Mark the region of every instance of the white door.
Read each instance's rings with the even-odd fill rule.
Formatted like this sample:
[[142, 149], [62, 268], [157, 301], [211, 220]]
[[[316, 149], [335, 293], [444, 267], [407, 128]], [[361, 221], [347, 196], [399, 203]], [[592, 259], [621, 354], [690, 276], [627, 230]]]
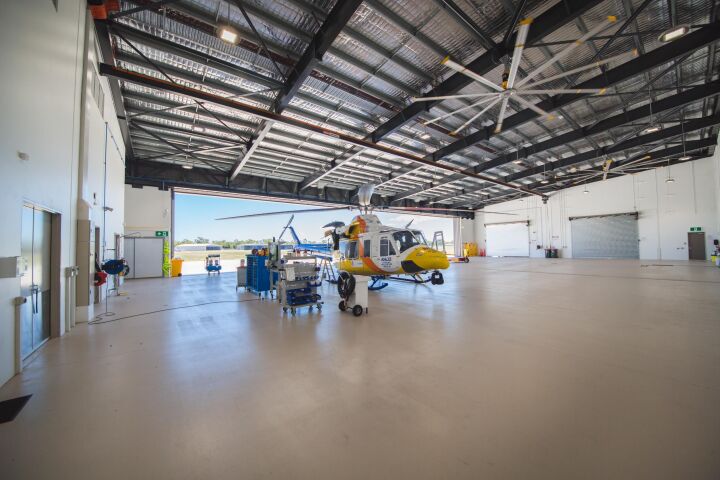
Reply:
[[135, 278], [163, 277], [162, 267], [163, 261], [163, 238], [135, 238], [135, 245], [134, 257], [135, 267]]
[[142, 278], [163, 277], [163, 272], [162, 268], [163, 262], [163, 249], [164, 239], [151, 237], [127, 237], [124, 242], [125, 258], [131, 268], [127, 278]]
[[498, 256], [525, 257], [529, 257], [529, 230], [527, 222], [517, 222], [519, 223], [487, 224], [486, 229], [487, 256]]

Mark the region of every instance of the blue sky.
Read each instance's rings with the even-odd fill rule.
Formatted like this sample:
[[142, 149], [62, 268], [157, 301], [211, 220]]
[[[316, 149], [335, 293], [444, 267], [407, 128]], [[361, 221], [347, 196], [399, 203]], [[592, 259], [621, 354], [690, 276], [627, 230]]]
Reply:
[[[177, 194], [175, 201], [175, 232], [177, 240], [205, 237], [213, 241], [228, 240], [262, 239], [277, 236], [290, 218], [290, 214], [243, 219], [218, 221], [214, 218], [236, 215], [313, 208], [309, 206], [289, 203], [260, 201], [200, 195]], [[330, 212], [302, 213], [295, 216], [293, 225], [299, 236], [314, 241], [321, 240], [323, 235], [323, 225], [335, 220], [348, 223], [358, 211], [339, 210]], [[421, 229], [430, 242], [434, 231], [443, 230], [446, 241], [452, 240], [452, 220], [447, 218], [389, 213], [378, 213], [382, 223], [392, 226], [403, 226], [414, 218], [413, 228]], [[290, 240], [289, 232], [282, 238]]]

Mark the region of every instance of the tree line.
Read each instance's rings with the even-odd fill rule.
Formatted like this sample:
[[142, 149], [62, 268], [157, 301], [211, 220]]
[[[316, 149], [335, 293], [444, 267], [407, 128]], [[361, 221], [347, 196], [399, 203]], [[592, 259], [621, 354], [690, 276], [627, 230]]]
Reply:
[[[210, 239], [203, 237], [198, 237], [193, 240], [187, 238], [174, 242], [174, 246], [185, 244], [211, 244], [218, 245], [225, 249], [235, 249], [238, 245], [253, 244], [266, 244], [272, 241], [272, 238], [260, 239], [245, 239], [241, 240], [237, 239], [233, 240], [215, 240], [211, 241]], [[308, 239], [303, 239], [303, 242], [309, 243]], [[286, 241], [282, 241], [282, 243], [293, 243]]]

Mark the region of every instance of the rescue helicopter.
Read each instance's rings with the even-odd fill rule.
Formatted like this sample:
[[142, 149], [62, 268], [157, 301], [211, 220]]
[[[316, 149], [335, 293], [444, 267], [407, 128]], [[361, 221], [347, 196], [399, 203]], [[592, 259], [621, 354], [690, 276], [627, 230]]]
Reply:
[[[341, 221], [336, 221], [326, 224], [325, 237], [331, 237], [332, 241], [330, 245], [301, 243], [289, 221], [282, 233], [289, 228], [296, 243], [296, 249], [332, 257], [335, 268], [340, 272], [356, 275], [372, 277], [374, 284], [369, 288], [377, 290], [386, 287], [386, 283], [375, 286], [381, 280], [389, 277], [419, 283], [444, 284], [444, 279], [441, 271], [449, 268], [450, 263], [447, 254], [430, 247], [420, 231], [408, 228], [411, 222], [403, 228], [383, 225], [377, 215], [372, 213], [376, 208], [370, 204], [375, 185], [367, 184], [359, 187], [358, 194], [360, 214], [355, 216], [347, 225]], [[224, 217], [215, 220], [229, 220], [269, 215], [290, 214], [317, 212], [358, 208], [344, 206], [304, 210], [284, 211]], [[441, 210], [440, 208], [424, 207], [392, 207], [392, 210], [400, 210], [404, 213]]]

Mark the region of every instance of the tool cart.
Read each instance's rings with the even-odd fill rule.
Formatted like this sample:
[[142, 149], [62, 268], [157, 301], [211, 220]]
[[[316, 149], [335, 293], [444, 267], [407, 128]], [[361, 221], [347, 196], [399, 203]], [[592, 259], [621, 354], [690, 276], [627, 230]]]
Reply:
[[323, 284], [320, 275], [320, 270], [315, 256], [291, 256], [284, 259], [278, 270], [277, 297], [281, 304], [284, 312], [290, 311], [293, 316], [298, 308], [307, 306], [311, 311], [315, 306], [320, 311], [323, 303], [317, 289]]

